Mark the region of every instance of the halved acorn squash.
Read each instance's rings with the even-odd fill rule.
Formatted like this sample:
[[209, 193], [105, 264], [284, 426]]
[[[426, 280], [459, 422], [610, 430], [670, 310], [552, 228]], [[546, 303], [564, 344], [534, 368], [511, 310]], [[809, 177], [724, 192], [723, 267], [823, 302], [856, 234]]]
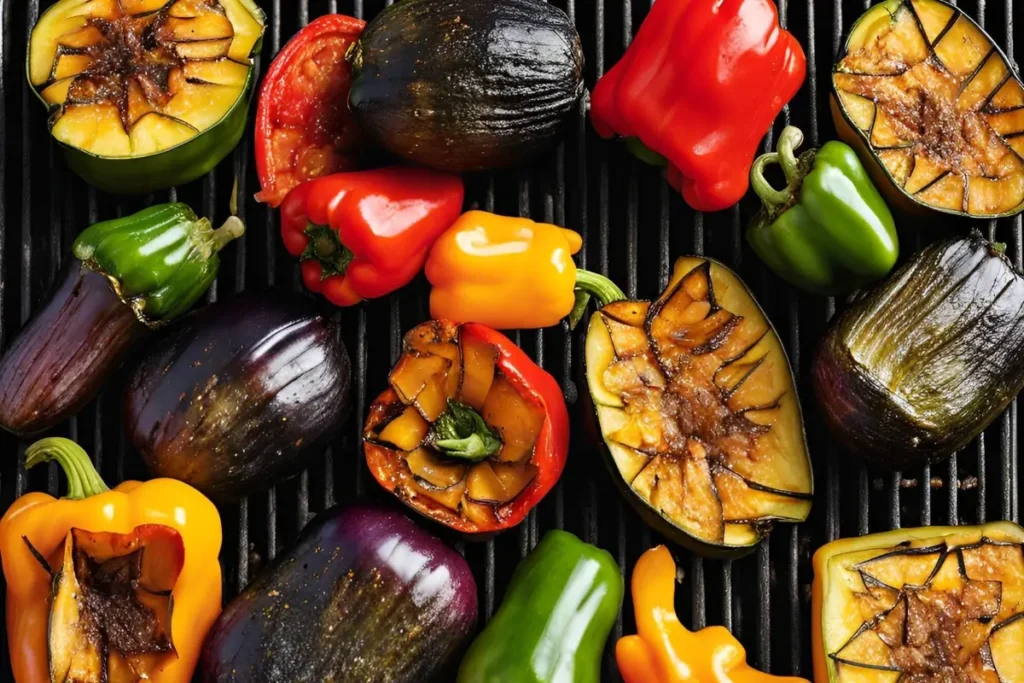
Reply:
[[647, 522], [671, 539], [704, 555], [737, 556], [750, 552], [776, 521], [804, 521], [809, 513], [813, 486], [801, 411], [788, 360], [776, 333], [741, 280], [722, 264], [706, 259], [685, 257], [678, 260], [668, 289], [657, 302], [623, 301], [609, 304], [592, 315], [586, 340], [586, 377], [612, 476]]

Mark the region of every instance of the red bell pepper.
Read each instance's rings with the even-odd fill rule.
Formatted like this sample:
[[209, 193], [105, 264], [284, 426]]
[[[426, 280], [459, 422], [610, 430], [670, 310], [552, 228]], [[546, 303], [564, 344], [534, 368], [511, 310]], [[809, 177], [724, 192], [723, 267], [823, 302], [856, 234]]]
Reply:
[[461, 532], [471, 534], [491, 533], [518, 525], [556, 483], [565, 467], [569, 442], [569, 417], [559, 384], [502, 333], [476, 323], [458, 325], [448, 321], [432, 321], [416, 327], [405, 336], [405, 351], [388, 378], [391, 386], [373, 402], [364, 430], [364, 447], [368, 466], [379, 483], [416, 511]]
[[434, 242], [461, 214], [465, 188], [459, 176], [424, 169], [393, 167], [388, 168], [336, 174], [303, 183], [289, 193], [281, 207], [281, 227], [284, 244], [289, 253], [300, 258], [303, 280], [311, 291], [322, 294], [336, 306], [351, 306], [364, 299], [380, 297], [397, 290], [412, 280], [421, 269]]
[[257, 170], [262, 190], [255, 198], [276, 208], [291, 189], [304, 181], [342, 171], [355, 169], [357, 162], [352, 153], [359, 143], [359, 133], [347, 105], [351, 79], [351, 67], [345, 56], [350, 46], [357, 40], [365, 25], [362, 20], [334, 13], [314, 20], [291, 39], [272, 62], [261, 87], [257, 108], [255, 147]]
[[796, 94], [804, 80], [807, 66], [804, 52], [794, 36], [780, 27], [776, 7], [770, 0], [660, 0], [656, 2], [624, 56], [596, 85], [592, 99], [592, 122], [600, 136], [609, 138], [615, 135], [638, 139], [644, 145], [667, 159], [669, 183], [681, 191], [688, 204], [699, 211], [718, 211], [737, 203], [747, 191], [749, 171], [759, 142], [785, 104]]

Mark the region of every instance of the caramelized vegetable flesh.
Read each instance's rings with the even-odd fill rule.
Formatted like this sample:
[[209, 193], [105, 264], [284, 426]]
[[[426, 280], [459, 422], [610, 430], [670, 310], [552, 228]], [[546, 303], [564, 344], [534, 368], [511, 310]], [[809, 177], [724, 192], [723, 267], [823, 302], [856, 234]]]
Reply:
[[602, 434], [620, 476], [635, 496], [674, 528], [698, 542], [718, 546], [754, 545], [773, 520], [802, 521], [809, 514], [812, 482], [799, 405], [784, 350], [763, 314], [737, 277], [718, 263], [697, 259], [680, 259], [667, 292], [656, 303], [620, 302], [607, 306], [591, 319], [586, 346], [588, 380]]
[[263, 30], [262, 15], [251, 0], [61, 0], [43, 15], [32, 32], [29, 59], [29, 78], [43, 100], [53, 108], [50, 127], [57, 140], [97, 156], [126, 158], [155, 154], [184, 143], [223, 120], [242, 98], [250, 84], [252, 64], [251, 56]]
[[180, 534], [172, 528], [158, 525], [144, 525], [129, 534], [94, 533], [72, 528], [65, 540], [62, 563], [55, 577], [48, 631], [48, 646], [51, 680], [84, 683], [131, 683], [149, 678], [159, 670], [162, 658], [175, 656], [171, 638], [172, 592], [184, 564], [184, 546]]
[[[920, 682], [951, 681], [1006, 683], [1020, 681], [1024, 629], [1024, 540], [1018, 526], [1004, 524], [966, 530], [951, 529], [919, 529], [920, 537], [893, 545], [858, 547], [854, 544], [827, 559], [821, 626], [830, 680], [834, 683], [889, 683], [899, 680]], [[947, 533], [928, 537], [937, 531]]]
[[1024, 88], [1018, 76], [985, 32], [959, 9], [935, 0], [889, 0], [870, 9], [855, 26], [832, 78], [839, 110], [865, 149], [877, 159], [895, 187], [917, 204], [953, 213], [987, 217], [1015, 214], [1024, 208], [1024, 120]]
[[[497, 365], [497, 351], [492, 345], [461, 333], [461, 328], [450, 323], [431, 321], [411, 330], [405, 338], [405, 351], [390, 375], [391, 389], [382, 394], [373, 405], [364, 431], [366, 455], [375, 476], [407, 503], [424, 514], [467, 532], [485, 531], [501, 522], [516, 499], [528, 490], [540, 472], [532, 457], [546, 418], [541, 406], [523, 394]], [[495, 438], [493, 453], [481, 458], [458, 457], [438, 434], [439, 426], [456, 411], [474, 411]]]

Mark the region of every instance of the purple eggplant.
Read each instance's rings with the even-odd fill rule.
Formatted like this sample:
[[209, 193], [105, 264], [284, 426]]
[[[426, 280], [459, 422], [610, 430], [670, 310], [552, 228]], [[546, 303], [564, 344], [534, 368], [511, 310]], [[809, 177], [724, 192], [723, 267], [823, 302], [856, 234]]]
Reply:
[[321, 513], [304, 531], [297, 546], [260, 575], [248, 588], [228, 605], [206, 638], [200, 665], [201, 683], [263, 683], [330, 681], [337, 683], [427, 683], [438, 678], [473, 632], [477, 618], [477, 589], [466, 559], [397, 511], [360, 504]]
[[130, 377], [124, 401], [125, 429], [153, 475], [181, 479], [221, 503], [262, 490], [300, 471], [306, 463], [306, 456], [337, 435], [349, 412], [350, 361], [340, 334], [340, 324], [324, 316], [310, 299], [300, 295], [272, 291], [241, 294], [187, 316], [142, 359]]

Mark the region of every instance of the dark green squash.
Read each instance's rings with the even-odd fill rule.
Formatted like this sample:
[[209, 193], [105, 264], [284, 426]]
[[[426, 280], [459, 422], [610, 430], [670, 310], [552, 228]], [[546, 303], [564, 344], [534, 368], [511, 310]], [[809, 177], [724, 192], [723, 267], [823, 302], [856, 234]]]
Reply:
[[583, 54], [580, 39], [570, 19], [559, 9], [540, 0], [404, 0], [385, 9], [368, 25], [350, 54], [354, 72], [349, 103], [361, 129], [392, 153], [407, 160], [443, 170], [463, 172], [520, 166], [558, 143], [567, 118], [583, 93]]

